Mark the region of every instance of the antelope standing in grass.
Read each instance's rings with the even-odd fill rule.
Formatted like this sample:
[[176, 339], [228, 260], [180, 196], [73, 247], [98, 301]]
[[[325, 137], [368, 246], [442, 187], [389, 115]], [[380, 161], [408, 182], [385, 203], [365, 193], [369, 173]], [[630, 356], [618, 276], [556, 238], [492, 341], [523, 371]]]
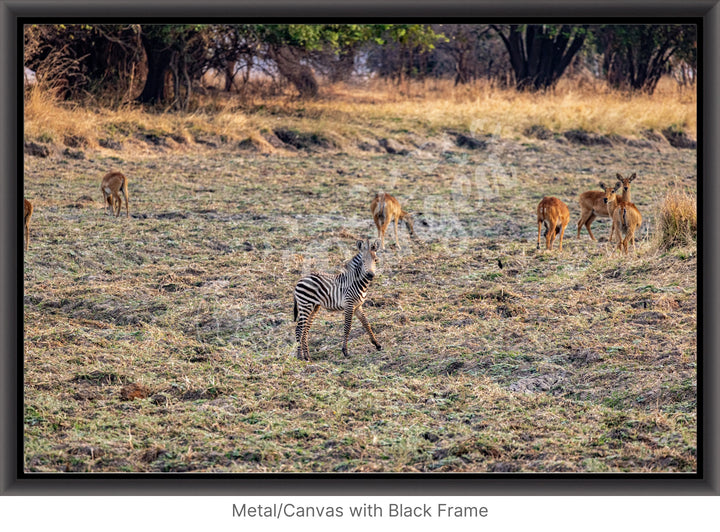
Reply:
[[[580, 220], [578, 222], [578, 230], [577, 235], [580, 239], [581, 228], [585, 226], [592, 240], [596, 240], [590, 228], [591, 223], [598, 217], [610, 217], [605, 200], [605, 192], [592, 190], [582, 193], [579, 197], [579, 202], [581, 210]], [[630, 184], [636, 177], [635, 172], [629, 178], [624, 178], [621, 174], [617, 173], [616, 175], [623, 188], [621, 198], [623, 201], [630, 202]], [[611, 225], [610, 241], [613, 235], [613, 229]]]
[[546, 245], [546, 250], [552, 250], [555, 238], [558, 232], [560, 236], [559, 245], [559, 251], [562, 251], [563, 238], [565, 229], [569, 222], [570, 213], [567, 205], [556, 197], [544, 197], [538, 205], [537, 210], [538, 232], [537, 249], [540, 249], [540, 237], [541, 229], [544, 225], [545, 229]]
[[642, 217], [636, 206], [632, 203], [618, 198], [616, 191], [620, 188], [621, 184], [619, 181], [613, 188], [609, 187], [605, 187], [601, 182], [600, 186], [605, 190], [604, 200], [611, 215], [613, 227], [613, 233], [616, 233], [619, 241], [617, 249], [628, 253], [628, 244], [632, 243], [633, 251], [636, 251], [634, 235], [636, 230], [642, 223]]
[[381, 346], [377, 341], [369, 324], [362, 310], [369, 286], [375, 275], [377, 261], [376, 252], [380, 243], [376, 240], [373, 244], [368, 239], [357, 241], [358, 253], [346, 265], [344, 270], [336, 275], [314, 272], [298, 281], [294, 291], [294, 319], [297, 323], [296, 330], [296, 338], [298, 345], [297, 358], [310, 360], [308, 344], [309, 330], [313, 319], [321, 307], [331, 311], [344, 311], [345, 318], [342, 351], [344, 356], [348, 356], [347, 345], [353, 316], [357, 316], [377, 350], [381, 350]]
[[125, 199], [126, 215], [129, 219], [129, 207], [127, 183], [127, 178], [121, 172], [115, 171], [111, 171], [104, 176], [100, 187], [103, 194], [103, 204], [107, 206], [109, 210], [117, 216], [121, 213], [122, 199], [120, 192], [122, 191]]
[[25, 251], [27, 251], [29, 246], [30, 236], [29, 228], [30, 224], [30, 220], [33, 212], [33, 207], [32, 203], [28, 200], [24, 198], [24, 231], [25, 247]]
[[403, 220], [411, 237], [415, 237], [415, 234], [411, 215], [402, 209], [397, 199], [389, 194], [378, 192], [371, 203], [371, 210], [375, 224], [378, 230], [378, 236], [381, 242], [381, 249], [384, 249], [384, 237], [389, 224], [394, 220], [394, 230], [397, 249], [401, 249], [398, 239], [398, 221]]

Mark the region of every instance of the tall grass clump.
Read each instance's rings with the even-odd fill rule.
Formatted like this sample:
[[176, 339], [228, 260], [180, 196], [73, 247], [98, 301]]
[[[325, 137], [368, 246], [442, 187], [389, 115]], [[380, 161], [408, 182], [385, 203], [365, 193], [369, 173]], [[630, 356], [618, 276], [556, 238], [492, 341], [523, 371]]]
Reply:
[[693, 244], [697, 242], [697, 217], [696, 196], [680, 189], [676, 189], [668, 193], [663, 199], [659, 206], [659, 211], [657, 219], [657, 226], [658, 244], [661, 249], [668, 249], [674, 247]]

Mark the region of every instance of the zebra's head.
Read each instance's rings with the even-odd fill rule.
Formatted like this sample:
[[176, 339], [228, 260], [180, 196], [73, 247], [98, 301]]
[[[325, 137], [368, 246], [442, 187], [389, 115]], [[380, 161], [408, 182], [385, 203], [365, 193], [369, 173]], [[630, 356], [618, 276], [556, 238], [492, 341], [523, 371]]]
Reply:
[[363, 272], [370, 274], [371, 277], [375, 275], [375, 271], [378, 261], [376, 253], [380, 246], [380, 241], [376, 239], [373, 243], [370, 243], [369, 238], [364, 239], [366, 240], [359, 240], [357, 243], [358, 250], [360, 251], [359, 255], [361, 256], [362, 266]]

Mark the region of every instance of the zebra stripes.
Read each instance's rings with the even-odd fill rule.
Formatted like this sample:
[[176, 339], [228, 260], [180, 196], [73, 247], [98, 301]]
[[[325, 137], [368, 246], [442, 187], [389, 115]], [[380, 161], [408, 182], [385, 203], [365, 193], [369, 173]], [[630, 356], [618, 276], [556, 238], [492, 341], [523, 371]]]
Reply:
[[336, 275], [314, 272], [298, 281], [294, 291], [294, 319], [297, 323], [296, 330], [296, 339], [299, 344], [297, 358], [310, 360], [308, 344], [309, 329], [314, 318], [321, 307], [331, 311], [344, 311], [345, 319], [342, 353], [348, 357], [347, 344], [353, 316], [357, 316], [370, 337], [372, 343], [379, 351], [382, 347], [377, 341], [369, 324], [362, 310], [369, 286], [375, 275], [375, 269], [377, 261], [376, 253], [380, 242], [371, 243], [367, 240], [357, 242], [359, 253], [349, 261], [342, 272]]

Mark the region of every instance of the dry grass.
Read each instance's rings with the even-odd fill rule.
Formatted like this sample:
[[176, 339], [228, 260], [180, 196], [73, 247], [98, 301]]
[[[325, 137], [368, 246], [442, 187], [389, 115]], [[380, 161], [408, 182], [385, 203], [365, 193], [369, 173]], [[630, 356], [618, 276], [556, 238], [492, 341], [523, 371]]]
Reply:
[[[25, 260], [25, 470], [30, 471], [420, 471], [649, 472], [696, 470], [696, 254], [658, 253], [647, 234], [638, 241], [639, 253], [625, 258], [569, 230], [562, 254], [535, 251], [534, 205], [545, 192], [566, 199], [574, 222], [579, 212], [571, 197], [588, 185], [577, 170], [598, 163], [625, 168], [627, 158], [644, 169], [633, 188], [637, 204], [649, 204], [665, 187], [666, 174], [688, 172], [693, 163], [688, 151], [609, 153], [600, 148], [556, 148], [551, 140], [528, 147], [511, 143], [495, 146], [502, 159], [515, 161], [515, 180], [488, 191], [470, 179], [487, 154], [462, 153], [433, 160], [388, 155], [359, 157], [328, 151], [319, 156], [273, 157], [207, 148], [185, 153], [158, 149], [146, 156], [94, 154], [86, 160], [26, 157], [26, 194], [36, 202], [34, 241]], [[417, 243], [401, 232], [402, 252], [388, 246], [365, 310], [384, 348], [377, 353], [357, 322], [351, 333], [349, 359], [340, 354], [342, 317], [325, 311], [317, 317], [310, 336], [311, 363], [296, 361], [291, 287], [309, 269], [335, 270], [351, 257], [352, 235], [375, 233], [368, 208], [372, 190], [392, 189], [416, 215]], [[120, 167], [130, 177], [131, 220], [112, 218], [102, 211], [97, 182], [107, 167]], [[126, 401], [132, 383], [147, 389], [150, 396]], [[557, 181], [548, 181], [541, 164], [552, 165]], [[598, 221], [598, 234], [610, 231], [606, 221]]]
[[[34, 202], [33, 237], [24, 270], [24, 469], [29, 472], [276, 472], [414, 471], [479, 472], [689, 472], [697, 470], [697, 244], [667, 251], [656, 246], [656, 204], [674, 182], [696, 192], [696, 151], [663, 144], [576, 145], [562, 138], [515, 139], [512, 113], [481, 149], [460, 148], [445, 136], [443, 120], [471, 120], [479, 107], [461, 116], [461, 104], [416, 96], [418, 108], [435, 105], [438, 135], [410, 103], [371, 102], [385, 97], [378, 88], [373, 95], [358, 91], [356, 112], [350, 106], [351, 93], [312, 102], [275, 101], [251, 112], [227, 100], [227, 110], [177, 116], [129, 108], [115, 111], [56, 108], [57, 116], [76, 117], [52, 135], [124, 139], [118, 150], [82, 145], [72, 155], [55, 150], [46, 158], [24, 155], [25, 193]], [[376, 190], [393, 193], [414, 216], [417, 241], [400, 231], [402, 250], [389, 243], [370, 291], [365, 312], [384, 348], [376, 352], [357, 322], [351, 331], [348, 359], [341, 356], [342, 316], [322, 311], [310, 330], [310, 364], [296, 360], [291, 288], [309, 270], [335, 271], [351, 257], [355, 236], [376, 234], [368, 206]], [[645, 217], [637, 254], [622, 256], [608, 248], [608, 219], [596, 220], [598, 242], [575, 237], [579, 193], [627, 171], [638, 171], [632, 198]], [[572, 216], [561, 253], [536, 252], [536, 204], [546, 194], [565, 200]], [[219, 140], [221, 134], [268, 144], [265, 128], [317, 132], [334, 142], [293, 150], [264, 146], [264, 153]], [[103, 210], [98, 182], [113, 167], [129, 176], [130, 219], [109, 217]], [[348, 150], [342, 142], [351, 136], [379, 138], [391, 132], [412, 150], [406, 155]], [[39, 135], [41, 116], [30, 115], [25, 136]]]
[[75, 136], [94, 148], [102, 138], [133, 143], [138, 135], [150, 133], [174, 138], [176, 142], [190, 142], [205, 135], [221, 138], [228, 143], [259, 137], [281, 125], [309, 133], [320, 134], [332, 140], [336, 146], [347, 148], [370, 136], [419, 135], [436, 135], [448, 129], [483, 135], [487, 134], [520, 138], [531, 126], [541, 126], [556, 134], [578, 129], [599, 134], [638, 137], [646, 130], [660, 131], [670, 128], [696, 138], [695, 89], [682, 89], [670, 80], [663, 80], [655, 95], [629, 94], [605, 89], [596, 85], [579, 85], [569, 80], [561, 83], [554, 91], [544, 94], [520, 93], [481, 81], [462, 87], [454, 87], [451, 82], [435, 80], [401, 87], [383, 81], [371, 81], [361, 86], [340, 84], [324, 88], [319, 99], [299, 103], [291, 94], [267, 98], [242, 99], [239, 95], [212, 94], [201, 98], [194, 111], [186, 114], [145, 112], [139, 107], [128, 105], [116, 110], [80, 108], [55, 101], [39, 88], [29, 90], [25, 103], [25, 138], [60, 144], [69, 136]]
[[697, 199], [695, 195], [689, 193], [685, 190], [676, 189], [668, 193], [663, 199], [659, 206], [659, 212], [657, 216], [657, 227], [656, 232], [659, 246], [664, 249], [695, 244], [697, 240]]

